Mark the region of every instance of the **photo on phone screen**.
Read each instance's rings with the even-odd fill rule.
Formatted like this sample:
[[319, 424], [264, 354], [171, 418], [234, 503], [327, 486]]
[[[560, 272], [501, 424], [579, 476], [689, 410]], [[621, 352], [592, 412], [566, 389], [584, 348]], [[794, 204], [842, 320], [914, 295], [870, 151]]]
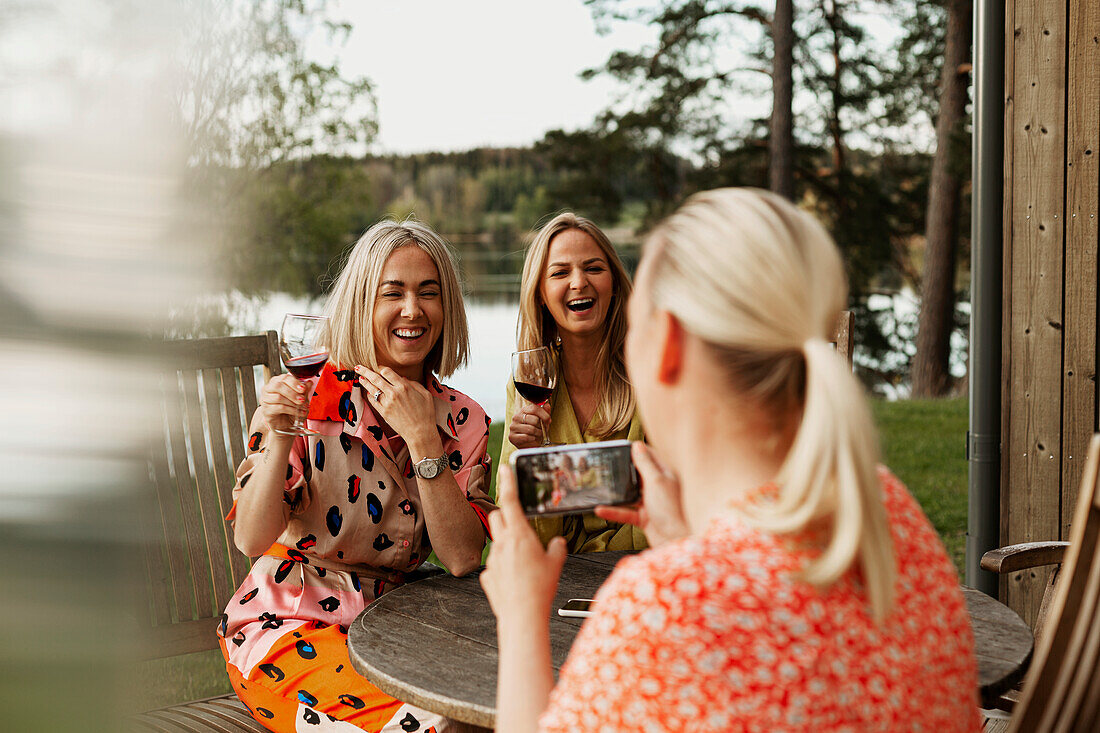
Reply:
[[588, 512], [595, 506], [630, 504], [640, 501], [640, 488], [630, 453], [631, 442], [623, 440], [517, 450], [510, 460], [515, 471], [520, 501], [526, 514], [530, 516]]

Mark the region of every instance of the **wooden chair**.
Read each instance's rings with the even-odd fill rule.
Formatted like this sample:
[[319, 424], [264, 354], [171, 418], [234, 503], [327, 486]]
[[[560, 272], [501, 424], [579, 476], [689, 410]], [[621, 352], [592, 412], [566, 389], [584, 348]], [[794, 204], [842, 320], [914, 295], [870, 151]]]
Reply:
[[[1052, 600], [1044, 598], [1035, 656], [1013, 710], [1009, 731], [1100, 731], [1100, 479], [1100, 437], [1100, 433], [1091, 439], [1069, 543], [1031, 543], [992, 551], [983, 557], [982, 566], [989, 570], [1006, 572], [1062, 560], [1060, 576]], [[1002, 701], [1009, 703], [1018, 696], [1009, 696]]]
[[841, 312], [833, 333], [829, 340], [836, 348], [837, 352], [846, 358], [851, 366], [853, 362], [853, 340], [854, 314], [850, 311], [845, 310]]
[[[148, 576], [148, 657], [158, 658], [218, 648], [216, 629], [222, 610], [250, 568], [250, 561], [235, 548], [229, 523], [223, 519], [231, 507], [236, 467], [244, 459], [248, 425], [257, 405], [256, 367], [262, 367], [264, 380], [281, 372], [276, 332], [270, 330], [263, 335], [168, 342], [164, 344], [165, 373], [163, 439], [154, 442], [150, 473], [156, 490], [148, 512], [154, 526], [146, 553]], [[136, 731], [264, 731], [234, 694], [150, 711], [133, 718]]]

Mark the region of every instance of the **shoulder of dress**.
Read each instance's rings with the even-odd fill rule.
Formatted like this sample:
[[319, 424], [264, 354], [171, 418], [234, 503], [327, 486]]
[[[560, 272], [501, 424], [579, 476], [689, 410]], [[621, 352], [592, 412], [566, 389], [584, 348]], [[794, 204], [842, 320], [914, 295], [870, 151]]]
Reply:
[[455, 422], [456, 432], [462, 433], [464, 427], [468, 430], [472, 430], [479, 425], [482, 433], [488, 428], [490, 421], [486, 412], [479, 403], [464, 393], [451, 387], [437, 382], [441, 389], [432, 391], [435, 397], [441, 402], [447, 405]]

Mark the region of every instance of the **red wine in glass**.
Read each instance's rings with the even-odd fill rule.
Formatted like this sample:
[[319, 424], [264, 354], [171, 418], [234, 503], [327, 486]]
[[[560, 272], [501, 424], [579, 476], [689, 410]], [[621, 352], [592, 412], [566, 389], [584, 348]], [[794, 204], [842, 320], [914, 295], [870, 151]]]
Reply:
[[[525, 399], [535, 404], [542, 404], [551, 398], [556, 382], [556, 363], [553, 356], [547, 346], [514, 352], [512, 358], [512, 375], [516, 391]], [[550, 445], [545, 424], [541, 424], [544, 445]]]
[[514, 384], [517, 391], [523, 398], [535, 404], [541, 404], [549, 400], [553, 392], [553, 388], [523, 382], [515, 381]]
[[328, 351], [324, 351], [316, 354], [292, 358], [284, 362], [284, 366], [292, 375], [301, 380], [309, 379], [318, 376], [327, 362], [329, 357]]
[[[320, 316], [297, 314], [286, 314], [280, 332], [280, 354], [285, 368], [296, 378], [303, 381], [312, 379], [319, 375], [328, 359], [329, 353], [327, 346], [327, 318]], [[274, 432], [279, 434], [301, 436], [320, 435], [316, 431], [310, 430], [305, 424], [304, 409], [297, 413], [293, 424], [289, 429], [275, 428]], [[308, 385], [307, 389], [312, 389], [312, 385]]]

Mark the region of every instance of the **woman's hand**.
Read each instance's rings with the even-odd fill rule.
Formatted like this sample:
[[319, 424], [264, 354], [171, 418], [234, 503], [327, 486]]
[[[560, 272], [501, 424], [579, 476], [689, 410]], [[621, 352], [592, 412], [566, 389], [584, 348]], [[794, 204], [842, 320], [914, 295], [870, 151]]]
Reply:
[[265, 384], [261, 392], [260, 409], [264, 421], [272, 430], [286, 430], [291, 428], [297, 415], [308, 410], [312, 392], [310, 383], [302, 381], [288, 373], [273, 377]]
[[502, 465], [498, 473], [498, 510], [488, 514], [493, 543], [484, 569], [479, 579], [496, 617], [501, 632], [534, 634], [546, 626], [567, 552], [564, 537], [554, 537], [545, 549], [524, 515], [518, 499], [513, 470]]
[[508, 439], [511, 444], [517, 448], [529, 448], [543, 445], [543, 427], [548, 431], [551, 420], [551, 416], [548, 408], [545, 403], [537, 405], [523, 400], [519, 410], [515, 413], [509, 426]]
[[361, 378], [361, 384], [367, 394], [368, 402], [393, 430], [404, 439], [414, 453], [426, 443], [437, 443], [439, 439], [436, 423], [434, 399], [430, 393], [423, 385], [402, 377], [388, 367], [383, 367], [377, 372], [361, 365], [355, 367], [355, 371]]
[[650, 545], [655, 547], [686, 536], [691, 533], [683, 514], [679, 479], [662, 464], [652, 450], [640, 441], [632, 445], [632, 457], [641, 479], [642, 502], [635, 507], [620, 507], [600, 506], [595, 508], [595, 515], [605, 520], [636, 525], [642, 529]]

